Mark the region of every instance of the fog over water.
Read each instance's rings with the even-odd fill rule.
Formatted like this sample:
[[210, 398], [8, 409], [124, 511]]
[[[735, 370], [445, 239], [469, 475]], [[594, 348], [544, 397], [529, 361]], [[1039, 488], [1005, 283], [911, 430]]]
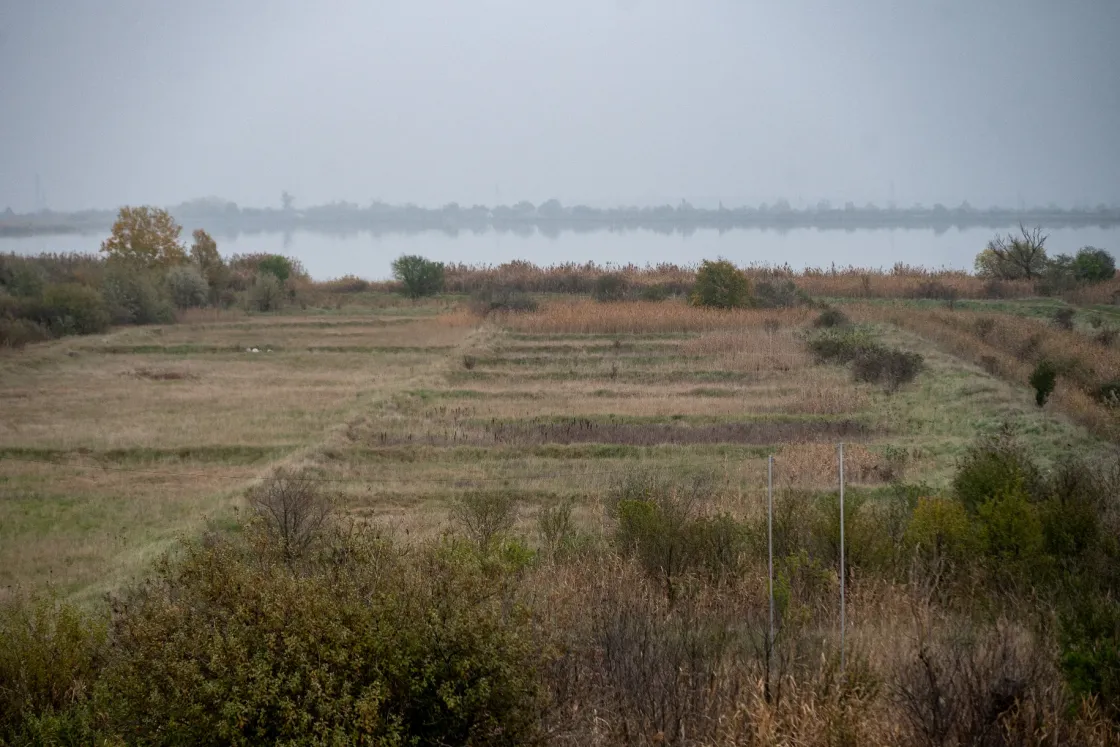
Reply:
[[[168, 205], [212, 194], [244, 205], [277, 205], [284, 189], [302, 206], [344, 199], [430, 205], [561, 201], [606, 205], [638, 203], [752, 204], [784, 198], [796, 207], [819, 201], [988, 205], [1109, 204], [1120, 201], [1120, 4], [1114, 0], [1000, 0], [911, 3], [877, 0], [855, 3], [632, 0], [570, 0], [559, 4], [505, 0], [195, 0], [182, 4], [143, 0], [0, 0], [0, 210], [112, 208], [124, 204]], [[464, 259], [498, 261], [514, 240], [458, 238]], [[816, 263], [813, 233], [755, 241], [776, 250], [804, 237], [804, 262]], [[575, 260], [594, 250], [598, 236], [563, 240]], [[376, 256], [396, 239], [352, 240], [345, 245]], [[400, 242], [439, 253], [441, 238], [402, 238]], [[948, 236], [927, 244], [945, 248], [930, 259], [957, 262]], [[871, 235], [865, 243], [877, 263], [889, 238]], [[652, 238], [647, 253], [658, 256], [677, 239]], [[710, 253], [699, 237], [691, 238], [689, 255]], [[292, 242], [308, 254], [310, 238]]]

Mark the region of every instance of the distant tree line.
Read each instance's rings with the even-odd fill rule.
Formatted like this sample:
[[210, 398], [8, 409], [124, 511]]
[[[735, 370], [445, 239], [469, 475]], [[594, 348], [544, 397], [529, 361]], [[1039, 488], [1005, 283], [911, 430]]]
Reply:
[[[538, 205], [524, 200], [512, 205], [460, 205], [454, 202], [437, 208], [388, 204], [376, 201], [364, 206], [344, 201], [298, 209], [293, 196], [284, 191], [280, 208], [250, 208], [220, 199], [192, 200], [168, 209], [176, 220], [190, 227], [204, 226], [220, 235], [243, 232], [310, 230], [326, 232], [371, 231], [377, 233], [441, 230], [446, 232], [501, 230], [552, 235], [564, 231], [583, 231], [645, 229], [664, 232], [688, 232], [699, 229], [769, 228], [778, 230], [803, 227], [831, 229], [919, 228], [937, 231], [970, 227], [999, 228], [1024, 223], [1044, 225], [1051, 228], [1120, 225], [1120, 206], [1099, 205], [1094, 208], [1037, 207], [1023, 210], [996, 207], [977, 209], [965, 202], [953, 208], [942, 205], [881, 208], [873, 204], [858, 206], [850, 202], [839, 208], [825, 202], [803, 209], [794, 209], [786, 199], [757, 206], [698, 208], [683, 200], [676, 206], [594, 208], [584, 205], [566, 206], [554, 198]], [[95, 210], [64, 213], [45, 211], [22, 215], [8, 210], [0, 214], [0, 235], [24, 235], [34, 233], [102, 231], [114, 221], [114, 211]]]

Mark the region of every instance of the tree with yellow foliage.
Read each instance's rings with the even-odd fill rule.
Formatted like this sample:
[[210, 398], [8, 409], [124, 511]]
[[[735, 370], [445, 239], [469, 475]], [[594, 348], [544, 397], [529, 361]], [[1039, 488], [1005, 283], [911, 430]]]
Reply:
[[123, 260], [150, 268], [165, 268], [184, 263], [187, 258], [186, 251], [179, 239], [182, 228], [166, 210], [147, 206], [133, 207], [126, 206], [121, 208], [108, 238], [102, 242], [101, 251], [113, 259]]

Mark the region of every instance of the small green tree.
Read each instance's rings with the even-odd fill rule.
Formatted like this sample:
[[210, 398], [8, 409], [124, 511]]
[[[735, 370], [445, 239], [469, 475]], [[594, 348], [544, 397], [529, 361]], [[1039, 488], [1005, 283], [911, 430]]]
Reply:
[[444, 286], [444, 265], [417, 255], [403, 255], [392, 262], [392, 272], [395, 279], [402, 283], [404, 292], [409, 298], [414, 299], [440, 293]]
[[108, 238], [102, 242], [100, 250], [111, 259], [122, 260], [150, 268], [160, 267], [164, 268], [183, 263], [186, 259], [186, 252], [179, 239], [181, 227], [166, 210], [148, 206], [132, 207], [126, 206], [121, 208]]
[[745, 274], [729, 261], [721, 260], [705, 260], [698, 271], [695, 286], [690, 300], [693, 305], [699, 306], [725, 309], [747, 307], [751, 305], [750, 284]]
[[1072, 269], [1074, 277], [1081, 282], [1093, 283], [1112, 279], [1116, 274], [1115, 260], [1111, 254], [1104, 250], [1089, 246], [1086, 246], [1079, 250], [1072, 262]]
[[257, 270], [261, 273], [267, 273], [273, 276], [282, 283], [286, 283], [293, 273], [293, 264], [287, 257], [280, 255], [272, 254], [266, 256], [260, 260]]
[[1029, 383], [1035, 391], [1037, 406], [1043, 407], [1054, 390], [1056, 385], [1057, 369], [1050, 361], [1042, 360], [1036, 366], [1029, 379]]

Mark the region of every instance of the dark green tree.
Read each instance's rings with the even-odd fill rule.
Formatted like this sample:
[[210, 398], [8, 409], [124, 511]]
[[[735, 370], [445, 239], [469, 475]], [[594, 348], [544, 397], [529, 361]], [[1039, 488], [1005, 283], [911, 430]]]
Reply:
[[1086, 246], [1079, 250], [1072, 262], [1072, 271], [1074, 276], [1078, 281], [1091, 283], [1109, 280], [1115, 276], [1116, 270], [1115, 261], [1112, 255], [1107, 251], [1090, 246]]
[[747, 307], [752, 304], [749, 281], [745, 274], [729, 261], [721, 260], [705, 260], [698, 271], [695, 286], [690, 299], [693, 305], [725, 309]]
[[417, 255], [403, 255], [392, 262], [392, 272], [395, 279], [402, 283], [404, 292], [409, 298], [415, 299], [440, 293], [444, 286], [444, 265]]

